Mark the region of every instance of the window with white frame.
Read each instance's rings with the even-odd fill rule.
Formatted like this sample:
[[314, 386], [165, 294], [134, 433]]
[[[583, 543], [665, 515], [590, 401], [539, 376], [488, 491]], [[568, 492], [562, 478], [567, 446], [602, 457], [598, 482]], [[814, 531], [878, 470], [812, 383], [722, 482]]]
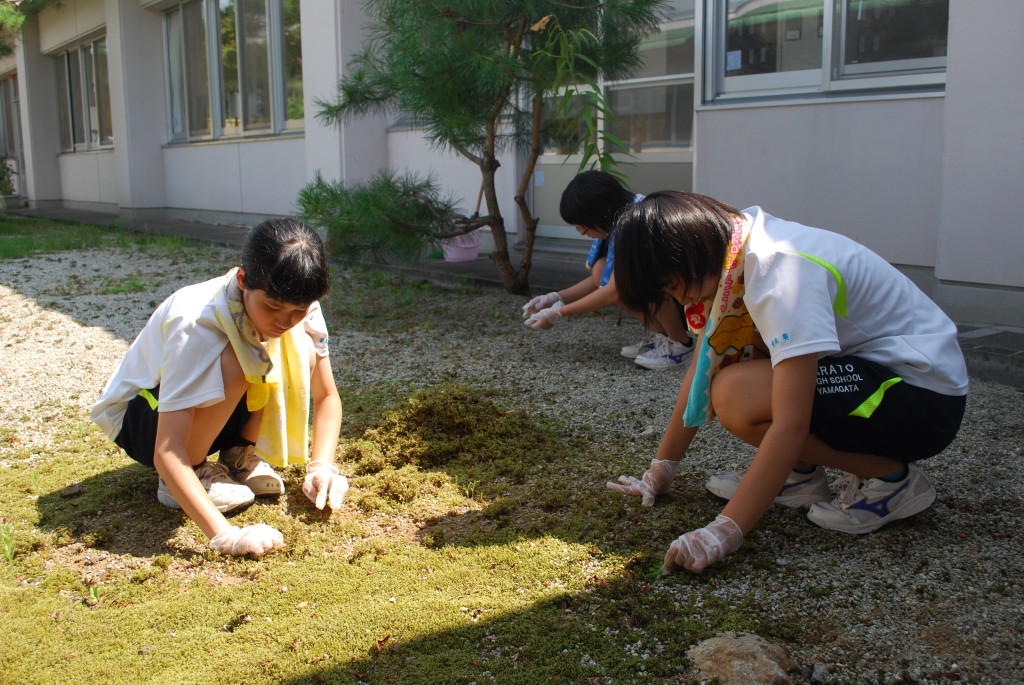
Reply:
[[949, 0], [704, 0], [705, 60], [705, 100], [867, 90], [943, 86], [945, 75]]
[[113, 136], [110, 106], [110, 95], [107, 60], [106, 38], [99, 38], [57, 55], [55, 59], [59, 97], [62, 151], [71, 152], [107, 148], [113, 145]]
[[166, 35], [171, 139], [176, 141], [280, 133], [304, 128], [299, 0], [194, 0], [177, 5], [166, 13]]
[[616, 118], [608, 128], [614, 136], [623, 142], [630, 153], [643, 156], [692, 147], [693, 113], [695, 15], [695, 0], [672, 0], [666, 9], [667, 16], [659, 31], [643, 41], [638, 49], [644, 61], [641, 70], [629, 80], [606, 84], [605, 97]]
[[[607, 131], [624, 144], [624, 151], [643, 159], [656, 159], [666, 152], [678, 154], [680, 150], [688, 150], [692, 147], [694, 70], [695, 0], [671, 0], [667, 3], [665, 20], [658, 31], [644, 40], [638, 48], [643, 61], [640, 70], [627, 80], [601, 83], [606, 101], [614, 116], [607, 126]], [[576, 115], [569, 113], [566, 119], [557, 123], [556, 144], [544, 151], [550, 154], [563, 154], [569, 149], [576, 149], [583, 131]], [[565, 146], [557, 146], [557, 139], [565, 140]]]

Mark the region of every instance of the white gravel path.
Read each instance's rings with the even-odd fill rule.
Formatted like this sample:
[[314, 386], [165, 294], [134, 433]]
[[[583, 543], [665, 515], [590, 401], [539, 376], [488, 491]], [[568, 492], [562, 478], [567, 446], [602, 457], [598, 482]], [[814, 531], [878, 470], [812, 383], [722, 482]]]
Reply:
[[[1024, 643], [1019, 636], [1024, 617], [1022, 525], [1024, 521], [1024, 392], [1002, 384], [974, 381], [965, 424], [951, 448], [922, 465], [940, 492], [936, 505], [913, 521], [857, 538], [820, 530], [795, 514], [776, 525], [755, 530], [747, 543], [769, 551], [776, 566], [746, 579], [721, 583], [713, 594], [726, 601], [754, 598], [760, 612], [783, 619], [798, 617], [818, 627], [824, 639], [792, 656], [815, 667], [816, 679], [831, 682], [1024, 682]], [[681, 371], [646, 372], [618, 356], [618, 348], [639, 338], [640, 326], [608, 314], [563, 321], [549, 332], [532, 332], [523, 327], [518, 315], [523, 300], [500, 292], [423, 294], [421, 326], [373, 335], [336, 323], [332, 330], [332, 362], [341, 383], [359, 387], [395, 385], [418, 387], [453, 380], [492, 387], [507, 397], [506, 403], [551, 413], [583, 436], [635, 445], [635, 476], [652, 455], [675, 396]], [[163, 255], [103, 249], [0, 262], [0, 428], [16, 431], [21, 445], [46, 443], [48, 415], [87, 412], [106, 379], [156, 304], [177, 288], [221, 272], [232, 259], [231, 253], [208, 250], [184, 260]], [[685, 467], [694, 477], [727, 467], [750, 452], [716, 426], [705, 430]], [[619, 474], [595, 463], [593, 488]], [[108, 292], [127, 282], [141, 289], [136, 292]], [[336, 295], [345, 298], [345, 276], [336, 283]]]

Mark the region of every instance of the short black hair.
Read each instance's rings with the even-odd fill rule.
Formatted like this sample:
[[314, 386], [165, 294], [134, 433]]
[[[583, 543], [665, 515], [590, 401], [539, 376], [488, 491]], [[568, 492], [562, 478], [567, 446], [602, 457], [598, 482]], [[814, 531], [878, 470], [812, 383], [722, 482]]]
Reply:
[[246, 289], [263, 289], [269, 298], [294, 305], [308, 305], [326, 295], [330, 288], [330, 277], [325, 248], [319, 233], [313, 228], [301, 221], [293, 218], [270, 219], [251, 229], [245, 240], [241, 256], [241, 263]]
[[563, 220], [570, 224], [602, 229], [610, 234], [619, 211], [634, 201], [634, 194], [628, 190], [612, 175], [602, 171], [590, 170], [578, 174], [567, 186], [562, 194], [560, 204], [560, 214]]
[[624, 209], [615, 226], [614, 276], [619, 297], [625, 307], [638, 311], [648, 311], [664, 298], [664, 288], [678, 277], [686, 289], [720, 275], [733, 227], [734, 217], [741, 215], [739, 210], [727, 204], [703, 195], [674, 191], [659, 191]]

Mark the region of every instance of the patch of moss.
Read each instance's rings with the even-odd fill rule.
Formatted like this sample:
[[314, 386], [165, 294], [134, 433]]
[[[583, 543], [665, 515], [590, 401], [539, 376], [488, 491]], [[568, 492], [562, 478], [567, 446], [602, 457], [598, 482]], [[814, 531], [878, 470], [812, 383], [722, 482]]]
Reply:
[[453, 463], [478, 465], [493, 475], [508, 475], [520, 478], [540, 467], [535, 456], [541, 454], [554, 456], [565, 451], [553, 431], [535, 422], [524, 412], [506, 410], [495, 403], [487, 393], [456, 384], [449, 383], [424, 390], [413, 395], [403, 404], [384, 413], [380, 426], [366, 430], [361, 439], [349, 444], [346, 456], [355, 463], [356, 474], [376, 473], [387, 468], [398, 469], [409, 464], [420, 468], [446, 466]]
[[78, 573], [70, 569], [56, 568], [45, 576], [39, 584], [40, 587], [54, 592], [67, 591], [78, 593], [86, 592], [86, 586], [82, 581]]

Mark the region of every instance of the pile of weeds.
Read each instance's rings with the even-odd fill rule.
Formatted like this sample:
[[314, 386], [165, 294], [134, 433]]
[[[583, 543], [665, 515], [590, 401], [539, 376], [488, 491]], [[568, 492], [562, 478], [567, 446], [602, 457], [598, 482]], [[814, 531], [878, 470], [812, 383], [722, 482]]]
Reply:
[[379, 427], [369, 429], [349, 448], [348, 457], [354, 461], [357, 474], [375, 473], [388, 468], [396, 469], [409, 465], [420, 467], [436, 467], [454, 464], [465, 465], [479, 464], [493, 475], [508, 476], [520, 481], [538, 468], [538, 464], [531, 464], [531, 455], [553, 453], [559, 450], [557, 437], [549, 427], [541, 426], [522, 411], [506, 411], [493, 402], [493, 394], [450, 383], [416, 393], [404, 404], [386, 413]]
[[526, 483], [545, 479], [542, 474], [555, 463], [573, 460], [572, 449], [560, 439], [555, 428], [521, 410], [507, 410], [495, 401], [494, 393], [450, 382], [422, 390], [383, 411], [377, 423], [343, 445], [343, 459], [351, 465], [353, 492], [351, 501], [366, 511], [409, 511], [429, 507], [428, 501], [435, 501], [434, 510], [474, 506], [482, 501], [487, 517], [501, 521], [512, 507], [510, 494]]

